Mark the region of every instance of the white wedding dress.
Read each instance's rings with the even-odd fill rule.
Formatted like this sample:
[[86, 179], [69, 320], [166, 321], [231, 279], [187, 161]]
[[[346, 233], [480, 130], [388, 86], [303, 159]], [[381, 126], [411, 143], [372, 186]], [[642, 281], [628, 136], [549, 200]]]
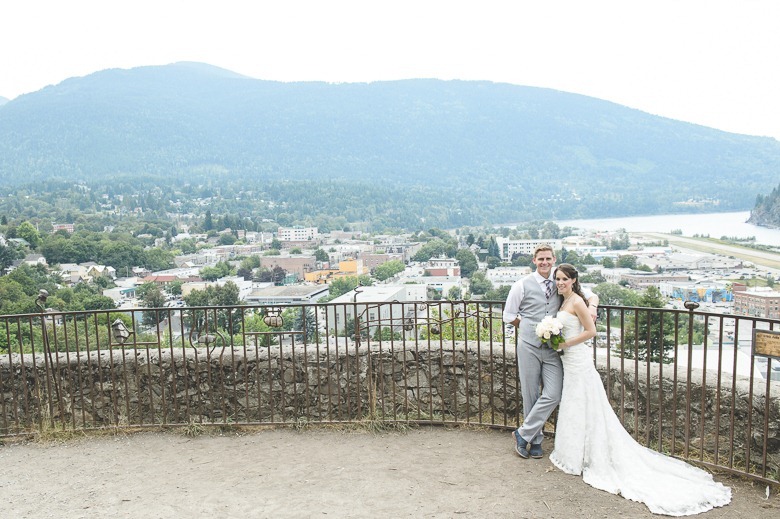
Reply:
[[[563, 389], [555, 433], [555, 446], [550, 458], [553, 464], [564, 472], [582, 476], [584, 481], [593, 487], [643, 503], [654, 513], [675, 516], [693, 515], [728, 504], [731, 498], [731, 489], [715, 481], [710, 474], [684, 462], [664, 455], [640, 445], [625, 430], [610, 406], [600, 377], [594, 366], [591, 348], [585, 342], [566, 349], [562, 358], [564, 369]], [[563, 331], [564, 337], [573, 337], [581, 333], [582, 327], [577, 316], [561, 310], [557, 315], [564, 326]]]

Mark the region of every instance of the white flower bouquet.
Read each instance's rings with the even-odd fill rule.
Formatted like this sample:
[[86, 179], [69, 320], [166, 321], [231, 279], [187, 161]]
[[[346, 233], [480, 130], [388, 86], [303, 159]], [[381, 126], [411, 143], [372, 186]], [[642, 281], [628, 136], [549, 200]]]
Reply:
[[558, 350], [559, 345], [565, 341], [565, 339], [562, 333], [563, 324], [557, 317], [547, 316], [541, 322], [537, 324], [535, 331], [537, 336], [541, 339], [542, 344], [546, 344], [554, 350]]

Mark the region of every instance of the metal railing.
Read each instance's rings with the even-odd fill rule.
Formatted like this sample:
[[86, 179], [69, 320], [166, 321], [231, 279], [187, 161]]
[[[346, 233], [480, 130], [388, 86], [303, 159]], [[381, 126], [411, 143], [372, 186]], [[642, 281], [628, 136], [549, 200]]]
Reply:
[[[501, 321], [503, 302], [428, 301], [410, 302], [144, 309], [26, 314], [0, 316], [0, 437], [56, 430], [203, 425], [270, 425], [374, 420], [434, 424], [472, 424], [511, 429], [522, 421], [513, 329]], [[778, 360], [754, 355], [751, 349], [753, 330], [780, 330], [779, 320], [682, 310], [603, 306], [599, 309], [599, 336], [593, 340], [593, 356], [616, 414], [636, 440], [651, 448], [713, 468], [777, 484], [780, 472], [780, 417]], [[547, 431], [554, 434], [554, 416]]]

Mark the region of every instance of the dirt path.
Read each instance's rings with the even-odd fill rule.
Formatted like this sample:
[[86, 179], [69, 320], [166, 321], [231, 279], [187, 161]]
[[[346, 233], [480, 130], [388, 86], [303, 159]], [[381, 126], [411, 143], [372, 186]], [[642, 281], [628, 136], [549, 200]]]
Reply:
[[[206, 435], [191, 437], [178, 433], [140, 433], [129, 435], [93, 437], [50, 443], [8, 444], [0, 447], [0, 518], [61, 519], [92, 518], [299, 518], [322, 517], [347, 518], [501, 518], [644, 518], [655, 517], [643, 505], [590, 488], [579, 478], [558, 472], [547, 459], [526, 461], [513, 454], [511, 438], [507, 432], [468, 429], [426, 428], [380, 433], [314, 428], [306, 430], [272, 429], [220, 436]], [[700, 516], [707, 519], [749, 517], [753, 519], [780, 517], [780, 501], [775, 490], [767, 500], [764, 486], [720, 476], [716, 478], [733, 488], [733, 503]]]

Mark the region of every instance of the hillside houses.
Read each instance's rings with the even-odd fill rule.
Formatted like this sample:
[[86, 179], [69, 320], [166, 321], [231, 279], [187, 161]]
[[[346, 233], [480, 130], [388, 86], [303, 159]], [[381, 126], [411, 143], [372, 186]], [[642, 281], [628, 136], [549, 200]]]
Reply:
[[112, 267], [98, 264], [94, 262], [88, 262], [79, 264], [72, 264], [68, 263], [60, 265], [54, 272], [60, 275], [64, 283], [70, 286], [80, 283], [90, 282], [99, 277], [103, 277], [113, 281], [117, 276], [116, 270]]

